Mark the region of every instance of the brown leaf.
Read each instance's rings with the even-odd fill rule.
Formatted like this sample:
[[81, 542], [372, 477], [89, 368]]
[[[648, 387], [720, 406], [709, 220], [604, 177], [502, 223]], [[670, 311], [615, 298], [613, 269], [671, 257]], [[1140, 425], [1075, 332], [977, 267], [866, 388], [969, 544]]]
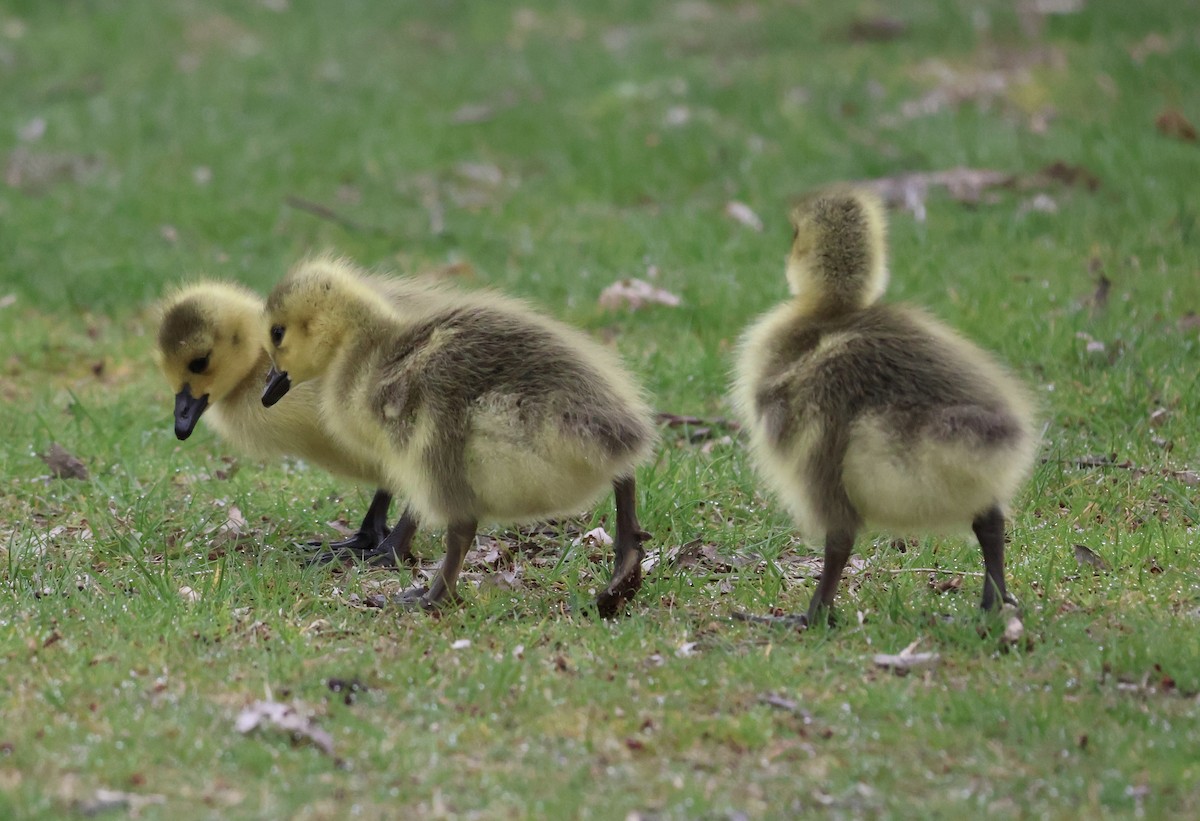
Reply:
[[925, 219], [925, 200], [931, 188], [944, 188], [955, 199], [961, 202], [977, 203], [986, 189], [1011, 186], [1015, 178], [1011, 173], [994, 170], [957, 167], [948, 170], [927, 172], [912, 172], [864, 181], [860, 184], [874, 191], [890, 206], [904, 208], [914, 214], [919, 222]]
[[52, 473], [56, 478], [85, 480], [89, 479], [89, 473], [84, 463], [57, 443], [52, 443], [46, 454], [39, 454], [39, 458], [49, 467]]
[[235, 723], [235, 728], [239, 733], [247, 734], [260, 727], [267, 728], [275, 728], [289, 733], [293, 740], [308, 740], [326, 754], [334, 755], [333, 738], [328, 732], [316, 726], [310, 718], [303, 715], [296, 703], [288, 704], [272, 701], [256, 701], [239, 714]]
[[1156, 119], [1155, 124], [1160, 133], [1168, 137], [1188, 142], [1196, 142], [1198, 138], [1197, 130], [1178, 109], [1169, 108], [1162, 111]]
[[940, 580], [931, 577], [930, 586], [936, 593], [944, 593], [961, 589], [964, 577], [960, 575], [953, 575]]
[[846, 38], [852, 42], [888, 42], [904, 36], [908, 31], [908, 26], [906, 22], [900, 19], [883, 16], [860, 18], [854, 20], [847, 29]]
[[1098, 571], [1104, 571], [1108, 569], [1108, 564], [1103, 557], [1093, 551], [1085, 545], [1081, 544], [1074, 544], [1073, 546], [1075, 559], [1080, 566], [1089, 566]]
[[1194, 330], [1200, 330], [1200, 316], [1193, 312], [1189, 311], [1177, 321], [1177, 328], [1182, 332], [1186, 332]]
[[1069, 186], [1083, 186], [1089, 191], [1096, 191], [1101, 185], [1100, 178], [1082, 165], [1066, 163], [1060, 160], [1045, 166], [1034, 175], [1023, 182], [1024, 187], [1037, 187], [1045, 185], [1050, 182], [1057, 182]]

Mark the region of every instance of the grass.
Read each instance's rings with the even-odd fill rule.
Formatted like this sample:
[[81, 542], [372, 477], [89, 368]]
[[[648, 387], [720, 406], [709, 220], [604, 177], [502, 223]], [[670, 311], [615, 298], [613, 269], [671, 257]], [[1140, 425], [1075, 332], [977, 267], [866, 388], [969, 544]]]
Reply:
[[[1154, 128], [1166, 109], [1200, 121], [1197, 11], [1186, 3], [1092, 1], [1064, 15], [1017, 14], [1008, 3], [931, 2], [894, 8], [907, 28], [895, 40], [859, 42], [846, 32], [874, 11], [788, 3], [401, 4], [12, 2], [0, 13], [1, 307], [0, 420], [0, 680], [6, 695], [0, 734], [0, 817], [53, 818], [102, 812], [98, 789], [128, 793], [109, 814], [159, 818], [509, 817], [704, 818], [827, 816], [1196, 817], [1200, 588], [1195, 559], [1199, 397], [1195, 367], [1200, 286], [1194, 175], [1198, 146]], [[659, 458], [639, 475], [643, 523], [664, 555], [697, 540], [709, 549], [672, 570], [660, 562], [625, 620], [598, 624], [579, 609], [606, 579], [608, 553], [570, 540], [611, 516], [610, 503], [525, 550], [505, 576], [474, 565], [468, 606], [432, 620], [362, 606], [409, 583], [408, 574], [305, 566], [292, 544], [361, 514], [368, 495], [298, 463], [260, 465], [237, 457], [203, 428], [185, 444], [171, 434], [171, 396], [150, 363], [151, 303], [173, 282], [207, 273], [265, 289], [302, 253], [328, 247], [397, 272], [443, 270], [523, 295], [617, 346], [666, 411], [723, 417], [730, 346], [749, 319], [782, 298], [787, 201], [813, 184], [970, 165], [1028, 176], [1057, 161], [1087, 169], [1100, 187], [1047, 183], [1053, 213], [1031, 208], [1037, 190], [997, 188], [972, 205], [933, 190], [923, 220], [894, 211], [892, 298], [918, 301], [1002, 356], [1037, 390], [1045, 411], [1044, 457], [1014, 508], [1009, 587], [1023, 602], [1026, 640], [1010, 647], [977, 611], [978, 577], [939, 594], [936, 583], [981, 569], [978, 548], [964, 539], [862, 540], [838, 599], [843, 626], [801, 633], [730, 621], [730, 611], [802, 610], [812, 592], [815, 548], [796, 539], [782, 510], [757, 484], [737, 437], [698, 443], [667, 429]], [[264, 697], [300, 705], [333, 737], [334, 756], [275, 732], [236, 733], [239, 710]], [[682, 306], [613, 314], [596, 305], [606, 284], [651, 270]], [[914, 642], [943, 658], [938, 668], [900, 678], [871, 663]], [[38, 455], [57, 442], [87, 464], [88, 480], [53, 479]], [[746, 202], [767, 226], [759, 234], [724, 215], [728, 200]], [[1110, 565], [1099, 574], [1074, 559], [1073, 544], [1089, 546]], [[439, 534], [421, 534], [416, 549], [436, 567]], [[1101, 272], [1113, 283], [1105, 305], [1087, 304]], [[349, 700], [329, 680], [365, 685]], [[234, 507], [246, 522], [222, 533]]]

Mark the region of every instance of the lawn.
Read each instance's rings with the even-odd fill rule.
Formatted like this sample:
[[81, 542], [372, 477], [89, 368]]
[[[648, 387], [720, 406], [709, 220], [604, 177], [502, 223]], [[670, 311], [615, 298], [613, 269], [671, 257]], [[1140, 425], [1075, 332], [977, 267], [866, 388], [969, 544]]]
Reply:
[[[726, 819], [788, 817], [1198, 817], [1200, 809], [1200, 578], [1194, 545], [1200, 499], [1200, 231], [1195, 170], [1200, 167], [1200, 7], [1171, 0], [818, 4], [783, 0], [551, 3], [418, 2], [15, 0], [0, 8], [0, 477], [0, 817]], [[372, 494], [296, 461], [260, 464], [228, 449], [203, 423], [186, 443], [172, 435], [172, 394], [151, 362], [155, 301], [175, 283], [212, 275], [266, 291], [303, 254], [328, 249], [395, 273], [425, 273], [518, 294], [617, 348], [665, 414], [658, 457], [638, 474], [642, 525], [650, 532], [647, 583], [624, 618], [602, 623], [585, 606], [607, 579], [612, 551], [584, 534], [612, 522], [611, 499], [578, 518], [524, 531], [484, 529], [467, 561], [464, 607], [432, 617], [376, 606], [414, 581], [412, 572], [309, 564], [302, 544], [358, 520]], [[731, 618], [805, 609], [822, 552], [796, 536], [783, 509], [756, 480], [725, 395], [733, 345], [747, 322], [783, 298], [788, 203], [815, 184], [867, 179], [891, 194], [892, 299], [918, 302], [1007, 361], [1038, 398], [1044, 430], [1039, 462], [1012, 510], [1009, 588], [1021, 602], [1022, 636], [978, 612], [982, 562], [973, 539], [876, 534], [861, 539], [838, 598], [839, 626], [806, 631]], [[680, 303], [604, 308], [600, 294], [625, 277], [648, 281]], [[290, 706], [298, 731], [237, 726], [258, 701]], [[913, 644], [938, 662], [902, 675], [874, 663]], [[419, 534], [417, 581], [437, 570], [440, 533]]]

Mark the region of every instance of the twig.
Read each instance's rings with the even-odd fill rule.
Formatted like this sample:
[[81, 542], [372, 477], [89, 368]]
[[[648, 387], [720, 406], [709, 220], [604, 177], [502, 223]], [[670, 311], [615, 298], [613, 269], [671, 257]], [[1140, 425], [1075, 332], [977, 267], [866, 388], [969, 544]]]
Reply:
[[735, 620], [749, 623], [787, 626], [798, 629], [807, 629], [807, 617], [803, 614], [795, 614], [760, 616], [737, 611], [731, 611], [731, 617]]
[[293, 195], [287, 195], [284, 201], [286, 205], [339, 225], [348, 230], [357, 232], [381, 234], [385, 233], [382, 228], [358, 222], [347, 217], [322, 204]]
[[878, 568], [871, 569], [893, 574], [912, 573], [930, 573], [979, 577], [983, 577], [985, 574], [981, 572], [971, 572], [948, 569], [930, 568], [902, 568], [898, 569]]

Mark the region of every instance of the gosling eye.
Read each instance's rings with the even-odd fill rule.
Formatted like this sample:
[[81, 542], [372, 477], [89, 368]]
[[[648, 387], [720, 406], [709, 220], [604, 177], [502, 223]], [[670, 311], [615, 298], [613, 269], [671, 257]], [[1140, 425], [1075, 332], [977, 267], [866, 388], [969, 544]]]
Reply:
[[282, 343], [285, 331], [284, 325], [273, 325], [270, 330], [270, 335], [272, 343], [278, 348]]
[[207, 354], [201, 357], [198, 357], [190, 361], [187, 366], [188, 370], [194, 374], [201, 374], [208, 368], [209, 362], [209, 355]]

